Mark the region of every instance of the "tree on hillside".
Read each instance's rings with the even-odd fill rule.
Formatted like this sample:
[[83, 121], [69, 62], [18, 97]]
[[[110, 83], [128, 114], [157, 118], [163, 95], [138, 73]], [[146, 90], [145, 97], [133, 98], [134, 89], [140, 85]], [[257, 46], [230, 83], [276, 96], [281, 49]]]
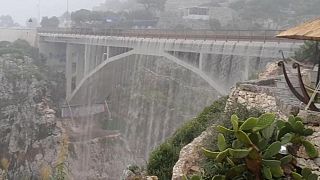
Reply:
[[153, 15], [150, 11], [142, 10], [134, 10], [136, 11], [131, 11], [127, 13], [129, 14], [126, 14], [126, 19], [129, 20], [150, 20], [154, 19]]
[[91, 11], [91, 14], [89, 19], [92, 21], [101, 21], [105, 22], [106, 20], [106, 19], [110, 18], [119, 17], [120, 15], [119, 13], [115, 13], [111, 11]]
[[320, 49], [320, 48], [319, 44], [314, 41], [305, 41], [305, 42], [295, 53], [295, 54], [294, 58], [298, 60], [298, 61], [307, 62], [311, 62], [315, 64], [317, 64], [319, 60], [319, 51], [317, 55], [316, 51], [317, 52], [318, 50], [316, 49]]
[[11, 16], [9, 15], [4, 15], [0, 16], [0, 26], [3, 27], [11, 27], [16, 26], [16, 25], [13, 20]]
[[92, 21], [105, 21], [105, 16], [103, 12], [95, 11], [91, 11], [90, 16], [89, 20], [90, 19]]
[[90, 21], [91, 11], [84, 9], [82, 9], [71, 13], [71, 18], [72, 22], [74, 22], [77, 26], [84, 22]]
[[282, 27], [286, 27], [294, 25], [302, 21], [315, 17], [319, 15], [320, 1], [318, 0], [248, 0], [250, 1], [244, 0], [237, 0], [239, 1], [234, 1], [228, 6], [238, 12], [240, 19], [253, 23], [259, 23], [261, 24], [265, 22], [265, 20], [271, 20]]
[[71, 19], [74, 25], [77, 26], [85, 26], [89, 24], [91, 25], [96, 24], [105, 24], [108, 18], [109, 19], [120, 19], [121, 14], [119, 13], [115, 13], [111, 11], [105, 11], [107, 12], [101, 11], [91, 11], [83, 9], [71, 13]]
[[63, 21], [67, 21], [71, 20], [71, 13], [69, 12], [65, 12], [58, 18]]
[[143, 5], [147, 11], [155, 10], [159, 11], [163, 11], [165, 7], [166, 1], [168, 0], [137, 0], [138, 3]]
[[219, 20], [217, 19], [211, 18], [209, 21], [209, 25], [211, 30], [220, 30], [221, 28], [221, 24]]
[[59, 19], [55, 16], [54, 16], [50, 18], [46, 17], [43, 17], [41, 23], [40, 22], [41, 26], [41, 27], [50, 28], [56, 28], [58, 27], [60, 22], [59, 23]]

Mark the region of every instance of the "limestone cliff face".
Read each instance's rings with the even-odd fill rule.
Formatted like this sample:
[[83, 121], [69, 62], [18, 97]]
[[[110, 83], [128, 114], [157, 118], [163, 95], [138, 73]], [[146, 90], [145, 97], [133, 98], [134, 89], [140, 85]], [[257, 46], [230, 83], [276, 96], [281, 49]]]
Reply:
[[46, 97], [46, 82], [42, 79], [40, 71], [32, 62], [32, 60], [26, 57], [20, 59], [10, 56], [2, 56], [0, 59], [0, 147], [1, 173], [9, 179], [36, 179], [40, 176], [42, 169], [51, 170], [56, 158], [58, 149], [57, 145], [60, 140], [60, 130], [56, 125], [55, 112], [49, 108]]

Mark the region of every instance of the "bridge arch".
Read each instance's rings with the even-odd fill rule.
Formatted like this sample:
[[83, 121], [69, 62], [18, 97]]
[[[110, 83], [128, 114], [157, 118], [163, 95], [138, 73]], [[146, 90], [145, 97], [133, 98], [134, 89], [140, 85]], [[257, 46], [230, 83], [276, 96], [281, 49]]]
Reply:
[[151, 53], [151, 52], [146, 54], [146, 52], [140, 53], [140, 51], [134, 49], [125, 53], [109, 58], [110, 59], [104, 61], [100, 64], [93, 70], [83, 78], [73, 91], [70, 96], [67, 96], [67, 101], [70, 102], [74, 97], [80, 89], [89, 79], [100, 71], [106, 66], [112, 62], [116, 61], [121, 60], [126, 57], [132, 55], [140, 55], [138, 54], [163, 57], [191, 71], [199, 76], [204, 80], [214, 89], [221, 95], [226, 95], [227, 91], [217, 82], [212, 79], [201, 70], [200, 69], [189, 64], [170, 54], [165, 52], [157, 53]]

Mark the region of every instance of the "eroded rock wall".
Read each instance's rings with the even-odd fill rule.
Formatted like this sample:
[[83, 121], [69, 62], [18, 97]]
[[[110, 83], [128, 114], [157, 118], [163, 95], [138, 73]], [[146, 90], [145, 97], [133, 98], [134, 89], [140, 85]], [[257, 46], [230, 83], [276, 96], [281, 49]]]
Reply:
[[[297, 115], [304, 118], [306, 126], [314, 130], [314, 134], [306, 138], [311, 141], [320, 153], [320, 134], [319, 121], [314, 120], [319, 120], [320, 114], [316, 112], [308, 111], [303, 110], [305, 106], [297, 99], [290, 93], [288, 88], [282, 88], [276, 87], [276, 82], [274, 81], [279, 81], [281, 79], [271, 79], [269, 80], [255, 81], [240, 83], [234, 88], [229, 97], [226, 109], [232, 107], [232, 104], [237, 103], [243, 104], [249, 108], [256, 108], [264, 112], [270, 112], [275, 113], [281, 118], [285, 120], [291, 115]], [[303, 147], [300, 148], [297, 154], [297, 161], [299, 166], [303, 168], [306, 167], [311, 168], [316, 174], [320, 175], [320, 158], [311, 159], [307, 156]], [[312, 115], [313, 119], [308, 119], [311, 117]]]
[[38, 67], [33, 64], [32, 60], [26, 57], [19, 59], [12, 56], [2, 56], [0, 59], [0, 135], [0, 153], [1, 167], [4, 178], [16, 180], [25, 179], [39, 179], [43, 169], [53, 172], [56, 159], [58, 152], [61, 132], [56, 123], [55, 112], [49, 107], [46, 95], [46, 83], [42, 78]]

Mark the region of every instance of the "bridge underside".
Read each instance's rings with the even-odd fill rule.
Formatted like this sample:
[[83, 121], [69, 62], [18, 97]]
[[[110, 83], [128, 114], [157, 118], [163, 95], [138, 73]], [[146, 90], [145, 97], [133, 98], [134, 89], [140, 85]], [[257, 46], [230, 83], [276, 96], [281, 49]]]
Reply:
[[[70, 103], [73, 104], [90, 103], [88, 102], [102, 103], [107, 100], [109, 95], [116, 93], [114, 89], [121, 89], [121, 85], [127, 88], [139, 86], [142, 83], [146, 86], [153, 83], [152, 79], [148, 80], [144, 80], [141, 82], [133, 78], [138, 78], [137, 74], [146, 72], [153, 73], [153, 75], [157, 75], [156, 70], [152, 70], [149, 66], [153, 64], [160, 63], [167, 63], [172, 64], [171, 60], [164, 57], [148, 55], [143, 55], [131, 54], [127, 53], [128, 56], [122, 58], [118, 60], [116, 60], [106, 63], [107, 64], [96, 69], [96, 71], [85, 78], [77, 88], [73, 92], [70, 97]], [[209, 87], [213, 90], [211, 91], [216, 91], [217, 96], [222, 94], [219, 92], [200, 76], [200, 82], [196, 82], [203, 85], [200, 86]], [[181, 68], [181, 65], [174, 63], [172, 63], [177, 65], [171, 68]], [[218, 86], [219, 84], [210, 80], [214, 86]], [[162, 89], [160, 84], [158, 87], [153, 87], [156, 89]], [[192, 73], [192, 71], [186, 68], [187, 73]], [[184, 80], [186, 81], [182, 84], [188, 84], [188, 80]], [[223, 90], [220, 86], [219, 88]], [[169, 76], [166, 78], [170, 78]], [[130, 85], [126, 84], [129, 83]]]

